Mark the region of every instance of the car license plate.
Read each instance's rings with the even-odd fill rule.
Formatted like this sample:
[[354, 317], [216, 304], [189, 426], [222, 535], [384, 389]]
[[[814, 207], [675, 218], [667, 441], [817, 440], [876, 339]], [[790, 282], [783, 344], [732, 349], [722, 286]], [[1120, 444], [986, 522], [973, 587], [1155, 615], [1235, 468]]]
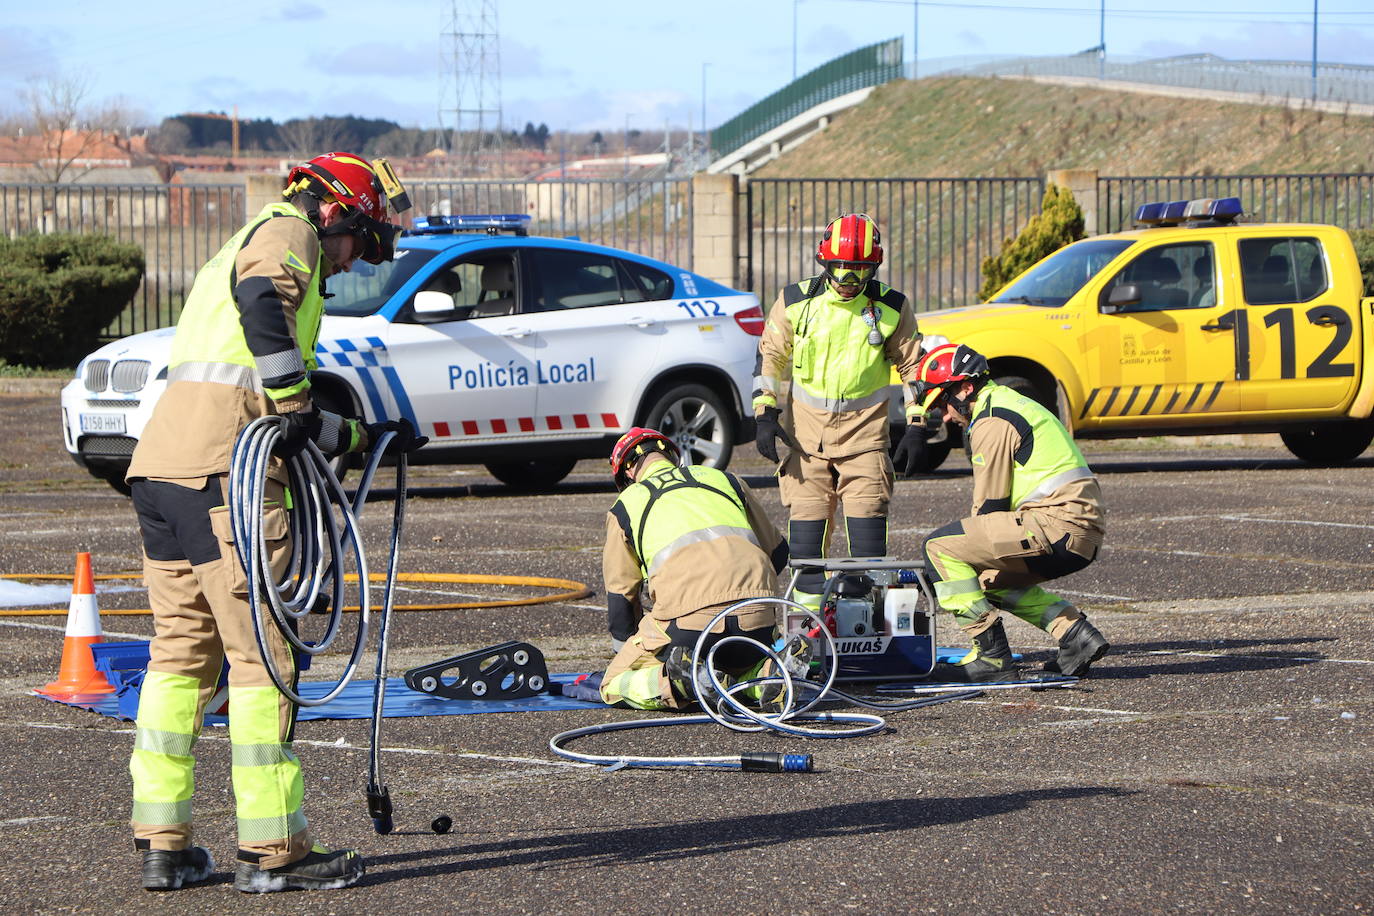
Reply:
[[123, 414], [89, 413], [81, 413], [80, 418], [80, 428], [83, 433], [122, 434], [126, 432], [125, 418]]

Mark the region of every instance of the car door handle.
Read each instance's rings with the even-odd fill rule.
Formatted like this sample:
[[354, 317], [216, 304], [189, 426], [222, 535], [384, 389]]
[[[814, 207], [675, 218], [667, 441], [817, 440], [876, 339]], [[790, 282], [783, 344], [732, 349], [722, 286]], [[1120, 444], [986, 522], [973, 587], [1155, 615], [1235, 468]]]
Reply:
[[509, 327], [499, 332], [500, 336], [510, 338], [523, 338], [531, 335], [532, 331], [526, 327]]
[[1340, 323], [1335, 318], [1328, 316], [1323, 316], [1311, 320], [1311, 324], [1318, 326], [1332, 326]]
[[1208, 331], [1234, 330], [1234, 325], [1225, 323], [1218, 323], [1214, 324], [1205, 324], [1199, 327], [1201, 330]]
[[636, 316], [629, 319], [624, 322], [627, 326], [631, 326], [645, 328], [657, 325], [659, 323], [656, 319], [645, 317], [640, 317]]

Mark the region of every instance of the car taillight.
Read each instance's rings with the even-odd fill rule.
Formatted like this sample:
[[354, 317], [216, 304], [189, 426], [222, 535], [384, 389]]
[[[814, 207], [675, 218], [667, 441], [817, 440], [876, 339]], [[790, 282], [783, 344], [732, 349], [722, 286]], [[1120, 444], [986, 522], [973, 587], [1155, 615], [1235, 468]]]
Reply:
[[761, 336], [766, 322], [761, 308], [757, 306], [739, 312], [734, 315], [735, 322], [748, 334], [755, 336]]

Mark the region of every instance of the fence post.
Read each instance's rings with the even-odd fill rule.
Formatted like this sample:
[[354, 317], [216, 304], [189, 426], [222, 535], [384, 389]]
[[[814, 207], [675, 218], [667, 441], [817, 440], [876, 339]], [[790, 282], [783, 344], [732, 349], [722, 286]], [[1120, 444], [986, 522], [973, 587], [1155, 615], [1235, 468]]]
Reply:
[[1096, 169], [1060, 169], [1050, 171], [1047, 175], [1046, 181], [1068, 189], [1082, 210], [1084, 217], [1084, 231], [1087, 236], [1095, 236], [1099, 231], [1097, 188], [1098, 173]]
[[737, 229], [738, 223], [738, 176], [732, 173], [710, 174], [699, 172], [692, 177], [693, 237], [693, 269], [703, 276], [732, 287], [737, 287], [738, 249]]
[[284, 185], [284, 176], [276, 174], [249, 174], [244, 176], [246, 218], [250, 218], [258, 213], [267, 204], [282, 201], [281, 193]]

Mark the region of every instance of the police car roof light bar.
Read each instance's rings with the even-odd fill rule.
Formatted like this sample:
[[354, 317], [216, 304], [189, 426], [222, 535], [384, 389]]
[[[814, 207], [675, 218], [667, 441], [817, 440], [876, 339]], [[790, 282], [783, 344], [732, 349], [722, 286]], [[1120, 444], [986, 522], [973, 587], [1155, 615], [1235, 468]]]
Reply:
[[432, 214], [414, 218], [410, 232], [414, 234], [435, 234], [469, 232], [476, 232], [494, 235], [502, 231], [510, 231], [517, 235], [527, 235], [532, 218], [527, 214], [464, 214], [446, 215]]
[[1159, 202], [1140, 205], [1136, 212], [1134, 222], [1152, 227], [1162, 227], [1173, 226], [1185, 221], [1206, 220], [1221, 223], [1233, 222], [1244, 213], [1239, 198], [1235, 197], [1207, 198], [1186, 201]]

